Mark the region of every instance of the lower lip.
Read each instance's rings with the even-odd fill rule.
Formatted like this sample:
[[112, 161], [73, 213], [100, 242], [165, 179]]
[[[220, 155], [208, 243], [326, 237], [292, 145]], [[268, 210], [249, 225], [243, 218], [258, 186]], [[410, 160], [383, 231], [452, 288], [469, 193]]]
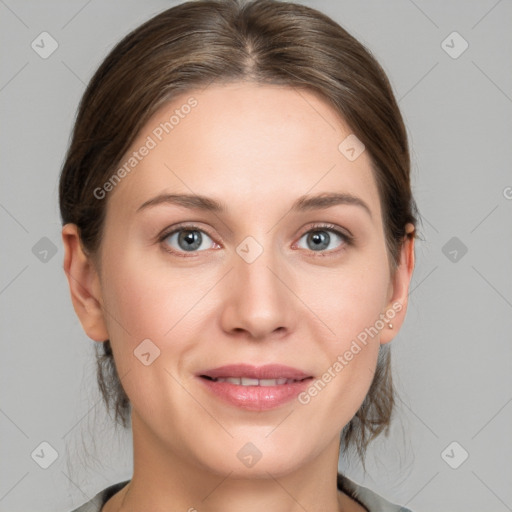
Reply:
[[227, 382], [217, 382], [201, 377], [197, 377], [210, 392], [231, 404], [243, 409], [255, 411], [260, 411], [272, 409], [280, 406], [292, 400], [309, 386], [312, 378], [308, 378], [304, 380], [291, 383], [273, 386], [246, 386], [238, 385]]

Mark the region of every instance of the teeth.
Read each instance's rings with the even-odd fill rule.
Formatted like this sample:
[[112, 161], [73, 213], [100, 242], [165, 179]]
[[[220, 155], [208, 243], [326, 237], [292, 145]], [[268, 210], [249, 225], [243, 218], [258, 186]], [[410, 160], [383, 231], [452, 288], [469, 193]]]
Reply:
[[250, 378], [246, 378], [242, 377], [241, 380], [241, 385], [246, 386], [257, 386], [259, 385], [259, 381], [258, 379]]
[[250, 386], [274, 386], [279, 385], [290, 384], [299, 381], [292, 379], [281, 378], [275, 379], [259, 379], [243, 377], [241, 378], [218, 378], [212, 380], [219, 382], [228, 382], [235, 385]]
[[[277, 383], [281, 384], [283, 382], [278, 382], [277, 379], [261, 379], [260, 381], [260, 385], [263, 386], [273, 386], [279, 384]], [[279, 379], [280, 381], [284, 379]]]

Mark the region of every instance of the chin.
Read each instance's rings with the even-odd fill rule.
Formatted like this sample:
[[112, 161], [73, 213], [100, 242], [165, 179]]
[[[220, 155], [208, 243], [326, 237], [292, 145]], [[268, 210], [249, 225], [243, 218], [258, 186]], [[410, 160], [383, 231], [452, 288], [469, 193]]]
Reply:
[[208, 471], [218, 474], [224, 477], [229, 473], [231, 478], [269, 478], [269, 474], [277, 478], [281, 477], [296, 471], [307, 462], [309, 450], [303, 443], [299, 450], [291, 444], [283, 441], [277, 445], [265, 438], [266, 433], [259, 436], [254, 436], [254, 442], [248, 440], [244, 435], [244, 441], [234, 438], [222, 445], [217, 438], [214, 447], [210, 446], [208, 450], [203, 450], [195, 455], [196, 460]]

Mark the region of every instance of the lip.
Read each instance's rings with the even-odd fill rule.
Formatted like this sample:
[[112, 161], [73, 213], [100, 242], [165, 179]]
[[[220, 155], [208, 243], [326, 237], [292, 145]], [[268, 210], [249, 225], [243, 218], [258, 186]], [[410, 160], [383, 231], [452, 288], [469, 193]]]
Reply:
[[[308, 387], [313, 377], [300, 370], [289, 366], [273, 364], [258, 367], [245, 364], [233, 364], [199, 372], [196, 377], [209, 392], [218, 398], [227, 403], [246, 410], [261, 411], [277, 408], [294, 399], [297, 395]], [[254, 385], [244, 386], [226, 382], [218, 382], [210, 379], [225, 378], [237, 378], [246, 377], [256, 379], [276, 379], [283, 378], [296, 380], [296, 382], [268, 386]]]
[[292, 367], [278, 364], [272, 364], [260, 366], [256, 366], [245, 364], [232, 364], [200, 372], [198, 375], [204, 375], [213, 378], [221, 378], [236, 377], [234, 378], [246, 377], [258, 379], [276, 379], [281, 378], [301, 380], [312, 376], [302, 371]]

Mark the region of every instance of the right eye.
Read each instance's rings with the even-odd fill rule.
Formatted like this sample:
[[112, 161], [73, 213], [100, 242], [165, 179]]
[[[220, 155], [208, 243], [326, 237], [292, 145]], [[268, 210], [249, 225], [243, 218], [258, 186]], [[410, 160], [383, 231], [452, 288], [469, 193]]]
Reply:
[[185, 225], [168, 232], [161, 237], [160, 240], [168, 252], [184, 256], [188, 253], [201, 252], [206, 249], [211, 248], [212, 243], [216, 245], [208, 234], [203, 230], [193, 225]]

